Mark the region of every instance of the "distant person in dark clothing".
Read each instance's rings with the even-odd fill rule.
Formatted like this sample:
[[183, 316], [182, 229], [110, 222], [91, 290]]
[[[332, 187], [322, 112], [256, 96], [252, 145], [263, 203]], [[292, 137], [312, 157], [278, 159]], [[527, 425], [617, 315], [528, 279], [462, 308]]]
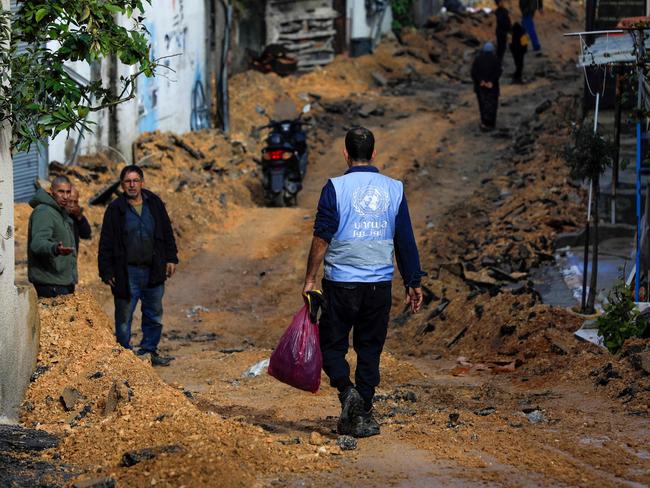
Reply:
[[506, 50], [507, 44], [508, 34], [511, 30], [512, 26], [508, 10], [504, 6], [504, 0], [496, 0], [497, 7], [495, 11], [496, 19], [496, 29], [497, 51], [497, 56], [501, 62], [502, 61]]
[[58, 176], [52, 181], [49, 192], [39, 189], [29, 203], [33, 210], [30, 216], [28, 230], [28, 279], [34, 286], [39, 298], [49, 298], [74, 293], [77, 280], [77, 260], [74, 245], [74, 237], [72, 220], [66, 211], [71, 189], [70, 180], [65, 176]]
[[525, 30], [522, 25], [516, 22], [512, 28], [512, 40], [510, 45], [510, 49], [512, 54], [516, 69], [512, 76], [513, 83], [523, 83], [523, 79], [524, 57], [527, 51], [528, 43], [528, 37]]
[[167, 366], [172, 358], [161, 357], [157, 351], [162, 332], [164, 281], [174, 274], [178, 261], [176, 244], [170, 220], [163, 201], [156, 194], [144, 189], [144, 174], [140, 167], [132, 165], [125, 167], [119, 176], [123, 193], [109, 205], [105, 213], [100, 237], [98, 261], [100, 276], [103, 282], [110, 285], [114, 296], [116, 337], [119, 344], [131, 350], [131, 329], [133, 314], [139, 301], [141, 302], [142, 320], [142, 336], [137, 355], [148, 360], [155, 366]]
[[83, 214], [83, 208], [79, 206], [79, 191], [72, 185], [71, 193], [66, 209], [68, 213], [72, 218], [75, 243], [75, 247], [78, 254], [80, 239], [86, 240], [91, 238], [92, 232], [91, 227], [87, 219]]
[[477, 96], [481, 121], [480, 128], [485, 131], [494, 129], [496, 125], [496, 120], [498, 105], [499, 91], [499, 81], [502, 71], [501, 64], [495, 53], [495, 49], [493, 43], [487, 42], [474, 60], [471, 70], [471, 74], [474, 85], [474, 90]]
[[543, 0], [519, 0], [519, 4], [521, 12], [523, 26], [529, 37], [533, 47], [533, 51], [537, 52], [541, 51], [541, 46], [539, 42], [535, 27], [534, 18], [535, 12], [539, 10], [540, 14], [543, 13]]

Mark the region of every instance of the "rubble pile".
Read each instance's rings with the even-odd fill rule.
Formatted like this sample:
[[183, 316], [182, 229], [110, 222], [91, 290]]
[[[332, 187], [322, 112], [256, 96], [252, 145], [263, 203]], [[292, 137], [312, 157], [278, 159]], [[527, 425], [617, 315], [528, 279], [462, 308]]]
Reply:
[[[153, 479], [165, 486], [208, 486], [218, 475], [223, 481], [223, 486], [252, 486], [255, 473], [271, 473], [313, 469], [314, 465], [327, 469], [328, 461], [311, 445], [284, 446], [276, 438], [260, 428], [245, 422], [225, 419], [213, 413], [200, 411], [182, 390], [165, 384], [149, 364], [115, 344], [110, 321], [90, 294], [82, 292], [73, 297], [44, 300], [41, 305], [42, 332], [38, 366], [22, 407], [21, 421], [26, 426], [54, 433], [60, 440], [57, 450], [46, 451], [45, 460], [73, 465], [84, 471], [83, 478], [111, 478], [125, 486], [141, 486], [144, 481]], [[304, 460], [299, 464], [294, 462], [297, 457]]]

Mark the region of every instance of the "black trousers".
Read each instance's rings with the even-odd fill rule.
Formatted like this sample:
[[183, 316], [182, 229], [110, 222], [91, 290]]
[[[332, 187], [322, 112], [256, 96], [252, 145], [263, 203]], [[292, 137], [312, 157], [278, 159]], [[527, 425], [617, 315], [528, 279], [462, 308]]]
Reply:
[[62, 295], [66, 295], [74, 293], [75, 289], [75, 285], [61, 286], [63, 285], [52, 285], [34, 284], [37, 294], [39, 298], [53, 298]]
[[323, 280], [323, 289], [327, 304], [322, 313], [319, 327], [321, 348], [323, 357], [323, 369], [330, 379], [330, 385], [342, 391], [353, 384], [350, 379], [350, 367], [345, 358], [349, 348], [349, 336], [352, 329], [353, 346], [357, 356], [357, 365], [355, 373], [356, 386], [368, 409], [371, 405], [375, 390], [380, 381], [379, 363], [386, 337], [391, 303], [391, 282], [373, 283], [345, 284]]
[[496, 127], [496, 121], [497, 115], [499, 94], [496, 90], [483, 88], [479, 88], [476, 93], [479, 107], [481, 122], [484, 126], [492, 128]]
[[513, 80], [517, 81], [521, 81], [524, 67], [524, 58], [525, 52], [522, 52], [513, 50], [512, 53], [516, 69], [513, 75]]

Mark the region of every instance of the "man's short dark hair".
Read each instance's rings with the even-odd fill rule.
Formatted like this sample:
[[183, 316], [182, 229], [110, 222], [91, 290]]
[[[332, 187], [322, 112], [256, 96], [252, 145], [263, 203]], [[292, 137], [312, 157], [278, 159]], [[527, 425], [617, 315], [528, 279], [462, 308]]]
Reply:
[[55, 177], [54, 177], [51, 183], [51, 187], [58, 186], [64, 184], [72, 185], [70, 180], [67, 176], [63, 175], [59, 175]]
[[353, 161], [365, 161], [367, 162], [371, 160], [374, 152], [375, 139], [373, 133], [369, 130], [363, 127], [355, 127], [348, 131], [345, 138], [345, 147], [350, 159]]
[[144, 179], [144, 175], [143, 171], [139, 166], [135, 165], [126, 165], [122, 170], [120, 174], [120, 181], [123, 181], [125, 177], [128, 173], [134, 172], [138, 174], [141, 179]]

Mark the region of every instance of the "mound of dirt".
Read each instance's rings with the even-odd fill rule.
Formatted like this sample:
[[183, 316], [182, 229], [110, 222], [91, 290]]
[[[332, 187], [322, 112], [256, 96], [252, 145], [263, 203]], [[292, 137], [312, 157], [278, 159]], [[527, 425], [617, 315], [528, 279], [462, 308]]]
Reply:
[[[73, 464], [91, 477], [109, 476], [126, 486], [142, 486], [153, 479], [162, 486], [209, 486], [218, 475], [221, 486], [254, 486], [256, 477], [281, 472], [307, 471], [316, 467], [328, 469], [328, 455], [339, 453], [335, 450], [318, 450], [309, 445], [284, 446], [261, 428], [200, 411], [183, 392], [164, 383], [149, 364], [115, 344], [110, 321], [91, 295], [82, 292], [73, 297], [43, 301], [41, 305], [41, 340], [38, 367], [23, 404], [21, 421], [26, 425], [49, 431], [61, 437], [61, 446], [45, 455], [64, 463]], [[130, 468], [137, 460], [139, 467]]]

